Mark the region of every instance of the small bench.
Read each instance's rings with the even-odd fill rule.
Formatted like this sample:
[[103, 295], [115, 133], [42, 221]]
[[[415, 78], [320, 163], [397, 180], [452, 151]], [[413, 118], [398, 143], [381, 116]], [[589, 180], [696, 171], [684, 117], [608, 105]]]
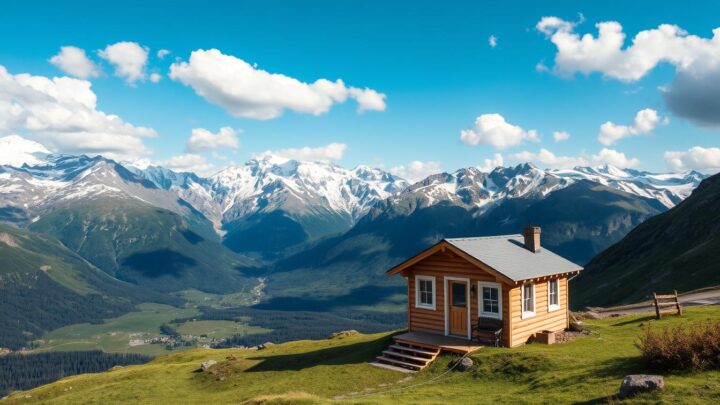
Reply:
[[503, 327], [503, 321], [499, 319], [479, 317], [476, 331], [477, 335], [476, 339], [482, 343], [491, 344], [496, 347], [500, 347]]

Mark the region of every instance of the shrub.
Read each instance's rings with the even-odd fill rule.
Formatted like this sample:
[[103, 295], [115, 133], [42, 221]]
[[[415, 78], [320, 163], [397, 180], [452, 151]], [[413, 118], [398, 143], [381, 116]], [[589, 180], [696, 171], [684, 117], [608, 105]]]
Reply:
[[642, 360], [650, 367], [667, 370], [697, 370], [720, 369], [720, 322], [710, 320], [691, 326], [679, 326], [672, 328], [667, 327], [660, 331], [654, 331], [648, 328], [640, 338], [636, 345], [641, 351]]

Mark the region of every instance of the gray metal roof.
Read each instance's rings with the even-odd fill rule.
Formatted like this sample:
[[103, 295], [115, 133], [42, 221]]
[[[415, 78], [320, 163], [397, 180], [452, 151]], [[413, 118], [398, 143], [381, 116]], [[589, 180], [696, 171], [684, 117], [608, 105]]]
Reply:
[[527, 249], [524, 244], [524, 239], [522, 235], [503, 235], [501, 236], [462, 238], [450, 238], [445, 241], [506, 276], [514, 281], [518, 281], [551, 275], [582, 270], [582, 267], [554, 253], [543, 247], [535, 253]]

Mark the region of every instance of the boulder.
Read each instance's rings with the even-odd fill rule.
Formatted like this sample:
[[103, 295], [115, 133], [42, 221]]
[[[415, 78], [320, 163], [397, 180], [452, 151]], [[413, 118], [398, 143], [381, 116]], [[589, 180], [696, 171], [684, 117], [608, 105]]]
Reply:
[[663, 376], [657, 375], [644, 375], [640, 374], [638, 375], [629, 375], [624, 378], [620, 386], [619, 397], [622, 399], [630, 397], [643, 392], [649, 392], [664, 389], [664, 381]]
[[200, 368], [202, 371], [206, 371], [211, 367], [216, 364], [217, 364], [217, 361], [213, 360], [208, 360], [202, 363], [201, 364]]
[[473, 360], [471, 358], [467, 357], [463, 357], [456, 362], [455, 368], [459, 371], [464, 371], [462, 372], [469, 370], [474, 364]]
[[257, 350], [263, 350], [274, 345], [274, 343], [270, 342], [266, 342], [257, 346]]
[[337, 332], [331, 334], [328, 339], [342, 338], [351, 336], [359, 334], [359, 332], [355, 330], [347, 330], [343, 331]]

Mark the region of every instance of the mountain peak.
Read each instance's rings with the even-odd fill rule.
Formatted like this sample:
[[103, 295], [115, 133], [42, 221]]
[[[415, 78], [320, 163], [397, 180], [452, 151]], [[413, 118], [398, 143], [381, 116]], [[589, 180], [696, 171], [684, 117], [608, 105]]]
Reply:
[[52, 153], [40, 143], [22, 137], [18, 135], [10, 135], [0, 138], [0, 165], [7, 165], [17, 167], [21, 167], [24, 165], [35, 165], [43, 163], [45, 156]]

